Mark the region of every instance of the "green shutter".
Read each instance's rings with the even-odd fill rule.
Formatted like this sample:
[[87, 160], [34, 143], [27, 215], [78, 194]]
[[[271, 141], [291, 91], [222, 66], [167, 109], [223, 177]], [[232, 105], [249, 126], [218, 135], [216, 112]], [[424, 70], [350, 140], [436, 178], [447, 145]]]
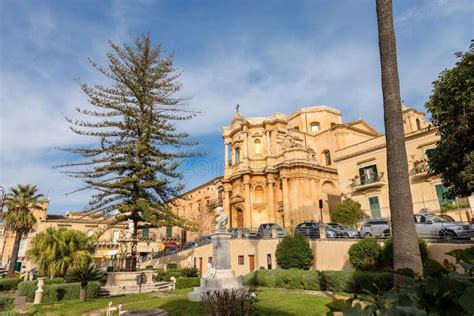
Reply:
[[171, 236], [172, 238], [172, 228], [171, 226], [167, 226], [166, 229], [166, 237], [170, 238]]
[[369, 204], [371, 212], [371, 217], [374, 218], [380, 218], [381, 216], [379, 201], [377, 196], [373, 197], [369, 197]]

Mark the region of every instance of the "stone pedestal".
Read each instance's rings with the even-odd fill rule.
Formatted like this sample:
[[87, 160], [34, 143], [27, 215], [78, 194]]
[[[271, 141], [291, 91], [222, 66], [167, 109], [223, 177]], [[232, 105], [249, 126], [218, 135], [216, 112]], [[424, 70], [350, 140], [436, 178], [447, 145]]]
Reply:
[[211, 235], [213, 251], [212, 261], [215, 268], [215, 275], [202, 278], [201, 279], [200, 287], [196, 287], [193, 292], [188, 294], [188, 298], [193, 301], [201, 301], [202, 297], [202, 294], [208, 291], [218, 291], [224, 289], [233, 289], [242, 287], [242, 282], [240, 278], [237, 278], [231, 268], [230, 259], [230, 241], [232, 234], [225, 232], [218, 232]]
[[42, 277], [38, 278], [38, 288], [35, 292], [35, 295], [33, 304], [41, 304], [43, 296], [44, 291], [43, 286], [44, 286], [44, 282], [46, 279], [45, 277]]

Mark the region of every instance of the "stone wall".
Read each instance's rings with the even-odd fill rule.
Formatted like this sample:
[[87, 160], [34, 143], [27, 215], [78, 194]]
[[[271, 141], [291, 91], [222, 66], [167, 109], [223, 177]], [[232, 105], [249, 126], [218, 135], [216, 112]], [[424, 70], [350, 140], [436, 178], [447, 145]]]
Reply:
[[[276, 268], [275, 250], [279, 240], [273, 239], [263, 239], [259, 240], [243, 239], [234, 239], [230, 241], [231, 262], [231, 266], [237, 276], [244, 275], [251, 272], [251, 265], [256, 269], [263, 267], [266, 269], [270, 268], [269, 264], [270, 262], [272, 270]], [[349, 247], [357, 241], [351, 240], [315, 240], [310, 242], [310, 246], [313, 250], [315, 257], [313, 264], [313, 268], [317, 270], [350, 271], [354, 269], [349, 262], [348, 253]], [[176, 254], [142, 263], [141, 267], [144, 268], [151, 265], [155, 268], [162, 268], [165, 264], [176, 263], [181, 267], [190, 267], [194, 266], [201, 268], [202, 274], [207, 271], [206, 266], [212, 256], [212, 244], [192, 249], [186, 250]], [[473, 244], [428, 243], [428, 249], [430, 258], [441, 262], [446, 258], [454, 262], [451, 257], [444, 254], [455, 249], [460, 249], [471, 247]]]

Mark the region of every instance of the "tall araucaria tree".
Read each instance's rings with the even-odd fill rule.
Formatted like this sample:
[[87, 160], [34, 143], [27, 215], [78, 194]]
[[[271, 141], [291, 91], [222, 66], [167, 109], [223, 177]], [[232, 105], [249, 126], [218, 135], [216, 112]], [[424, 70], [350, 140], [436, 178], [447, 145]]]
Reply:
[[[134, 238], [140, 222], [146, 222], [157, 226], [170, 225], [186, 226], [190, 224], [186, 220], [178, 218], [170, 209], [170, 204], [183, 188], [182, 175], [178, 170], [181, 159], [197, 155], [194, 151], [184, 148], [196, 144], [188, 140], [189, 134], [177, 131], [176, 122], [191, 119], [196, 114], [187, 108], [182, 99], [175, 96], [183, 87], [178, 81], [179, 75], [173, 66], [173, 55], [163, 56], [161, 46], [152, 46], [149, 34], [133, 39], [133, 44], [118, 45], [110, 41], [111, 52], [107, 53], [107, 63], [105, 67], [91, 61], [92, 66], [113, 83], [109, 86], [81, 84], [81, 89], [88, 97], [89, 107], [76, 107], [77, 113], [90, 118], [86, 120], [67, 118], [73, 132], [79, 135], [97, 138], [97, 145], [90, 147], [62, 149], [81, 155], [85, 160], [60, 166], [64, 168], [73, 167], [65, 172], [73, 177], [83, 179], [86, 185], [79, 190], [94, 189], [98, 191], [92, 198], [86, 211], [108, 214], [117, 212], [119, 220], [132, 219], [134, 224]], [[136, 240], [131, 250], [131, 269], [136, 269]]]
[[[378, 27], [379, 48], [381, 65], [381, 72], [386, 139], [389, 194], [389, 199], [393, 240], [393, 256], [395, 269], [412, 269], [417, 275], [422, 275], [422, 265], [413, 218], [413, 206], [410, 188], [409, 176], [401, 105], [397, 58], [396, 41], [393, 21], [392, 0], [376, 0], [376, 7]], [[403, 283], [405, 279], [396, 275], [394, 282], [398, 285]]]
[[466, 197], [471, 195], [474, 189], [474, 41], [472, 41], [468, 52], [459, 52], [455, 54], [458, 59], [455, 67], [444, 70], [433, 84], [433, 91], [426, 105], [432, 116], [431, 121], [437, 127], [440, 138], [435, 148], [428, 152], [430, 173], [441, 175], [443, 183], [448, 189], [448, 193], [452, 199], [457, 196]]
[[14, 242], [8, 268], [7, 277], [15, 277], [15, 268], [20, 246], [21, 239], [26, 236], [30, 232], [37, 221], [36, 218], [32, 212], [32, 210], [41, 210], [45, 201], [42, 194], [38, 193], [37, 187], [33, 185], [19, 185], [16, 187], [12, 187], [7, 195], [6, 202], [7, 212], [4, 213], [4, 223], [6, 230], [13, 232], [15, 236]]

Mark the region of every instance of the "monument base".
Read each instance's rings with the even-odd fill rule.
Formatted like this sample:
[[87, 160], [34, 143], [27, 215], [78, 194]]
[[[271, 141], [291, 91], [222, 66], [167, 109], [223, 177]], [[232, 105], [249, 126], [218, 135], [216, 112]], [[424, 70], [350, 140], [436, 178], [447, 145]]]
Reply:
[[195, 287], [192, 293], [188, 293], [188, 298], [192, 301], [201, 301], [203, 294], [209, 291], [219, 291], [225, 289], [235, 289], [242, 288], [242, 282], [241, 278], [235, 277], [234, 272], [229, 269], [224, 270], [216, 270], [215, 278], [201, 278], [201, 282], [200, 287]]

